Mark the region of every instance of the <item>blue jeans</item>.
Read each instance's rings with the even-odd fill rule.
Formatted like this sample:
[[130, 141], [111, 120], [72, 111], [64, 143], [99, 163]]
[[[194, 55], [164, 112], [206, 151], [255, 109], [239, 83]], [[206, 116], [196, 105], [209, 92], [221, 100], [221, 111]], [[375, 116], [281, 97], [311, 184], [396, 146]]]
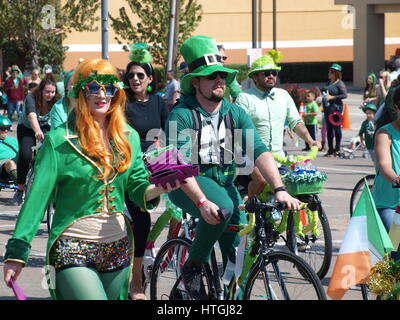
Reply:
[[387, 232], [389, 232], [390, 226], [392, 225], [393, 221], [393, 217], [395, 213], [395, 209], [389, 208], [377, 208], [378, 213], [384, 225]]
[[10, 120], [11, 121], [12, 121], [12, 117], [15, 111], [17, 112], [18, 118], [18, 120], [22, 112], [22, 107], [23, 103], [21, 101], [15, 102], [10, 102], [10, 100], [7, 104], [7, 115]]

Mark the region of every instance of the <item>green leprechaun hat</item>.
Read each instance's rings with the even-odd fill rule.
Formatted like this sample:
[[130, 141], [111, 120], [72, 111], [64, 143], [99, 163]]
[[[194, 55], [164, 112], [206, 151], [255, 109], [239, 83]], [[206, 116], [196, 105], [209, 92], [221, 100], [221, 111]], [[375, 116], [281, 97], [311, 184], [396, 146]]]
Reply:
[[181, 89], [183, 93], [188, 95], [196, 93], [191, 83], [191, 78], [202, 76], [207, 76], [218, 71], [227, 72], [226, 85], [229, 86], [233, 81], [238, 71], [233, 69], [225, 68], [221, 62], [222, 59], [219, 53], [215, 39], [207, 36], [193, 36], [185, 41], [180, 48], [180, 52], [188, 66], [190, 72], [181, 78]]
[[269, 55], [263, 55], [252, 63], [250, 71], [248, 75], [250, 78], [256, 73], [263, 71], [270, 70], [275, 70], [280, 71], [281, 67], [276, 64], [281, 58], [282, 56], [280, 53], [274, 50], [270, 50]]

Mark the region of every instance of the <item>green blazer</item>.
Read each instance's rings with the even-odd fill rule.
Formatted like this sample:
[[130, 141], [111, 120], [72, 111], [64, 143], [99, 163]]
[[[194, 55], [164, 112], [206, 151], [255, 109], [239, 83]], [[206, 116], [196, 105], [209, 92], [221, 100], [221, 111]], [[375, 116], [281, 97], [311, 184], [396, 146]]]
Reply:
[[[49, 254], [51, 247], [64, 230], [77, 219], [102, 212], [104, 202], [108, 206], [109, 212], [124, 212], [124, 192], [126, 191], [133, 202], [143, 209], [153, 209], [159, 202], [159, 198], [146, 203], [145, 196], [145, 191], [150, 184], [148, 180], [148, 173], [141, 158], [141, 152], [139, 134], [127, 124], [125, 132], [128, 138], [132, 151], [132, 159], [130, 168], [121, 174], [117, 172], [110, 178], [106, 180], [100, 180], [95, 177], [102, 171], [94, 161], [82, 151], [75, 129], [73, 115], [67, 123], [48, 133], [38, 154], [34, 167], [35, 177], [30, 192], [25, 200], [18, 217], [14, 234], [7, 244], [6, 248], [5, 261], [17, 261], [27, 264], [31, 246], [30, 243], [37, 232], [48, 203], [52, 198], [55, 205], [55, 211], [47, 245], [46, 265], [49, 265]], [[132, 234], [128, 226], [128, 234], [132, 244]], [[51, 295], [55, 298], [55, 293], [50, 289]], [[128, 283], [124, 289], [128, 289]]]

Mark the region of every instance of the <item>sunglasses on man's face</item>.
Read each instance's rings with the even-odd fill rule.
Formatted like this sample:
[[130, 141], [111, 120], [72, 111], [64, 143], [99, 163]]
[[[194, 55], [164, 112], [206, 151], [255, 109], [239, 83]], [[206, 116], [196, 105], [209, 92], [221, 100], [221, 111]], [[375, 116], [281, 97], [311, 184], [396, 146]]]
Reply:
[[267, 77], [271, 75], [275, 77], [279, 74], [278, 73], [276, 70], [267, 70], [260, 72], [266, 77]]
[[136, 74], [136, 76], [137, 76], [139, 80], [143, 80], [145, 77], [145, 73], [137, 72], [139, 73], [137, 73], [132, 72], [127, 75], [128, 80], [130, 80], [134, 78]]
[[209, 80], [215, 80], [219, 75], [221, 79], [226, 79], [228, 75], [228, 73], [226, 72], [218, 71], [220, 72], [215, 72], [205, 77]]
[[9, 131], [11, 128], [11, 126], [1, 126], [0, 129], [0, 131]]
[[118, 90], [118, 87], [117, 87], [112, 84], [103, 84], [99, 83], [95, 80], [92, 81], [85, 86], [87, 91], [89, 95], [95, 95], [95, 96], [99, 95], [99, 91], [102, 90], [105, 92], [105, 96], [108, 97], [114, 97]]

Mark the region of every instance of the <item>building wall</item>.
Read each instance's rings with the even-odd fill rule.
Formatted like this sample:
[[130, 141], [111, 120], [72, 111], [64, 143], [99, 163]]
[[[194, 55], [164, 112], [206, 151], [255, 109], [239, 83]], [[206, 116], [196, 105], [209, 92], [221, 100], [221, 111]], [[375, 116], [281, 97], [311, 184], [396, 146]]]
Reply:
[[[284, 55], [282, 62], [323, 61], [353, 61], [353, 33], [351, 21], [351, 17], [347, 12], [347, 6], [334, 5], [334, 0], [283, 0], [277, 1], [277, 47]], [[228, 63], [247, 63], [246, 49], [252, 48], [252, 38], [251, 1], [235, 0], [199, 0], [203, 7], [202, 20], [194, 35], [206, 35], [214, 37], [226, 47], [229, 58]], [[70, 47], [65, 62], [65, 69], [75, 68], [79, 58], [101, 58], [101, 24], [99, 20], [97, 32], [72, 33], [66, 40], [64, 44]], [[272, 0], [258, 0], [258, 6], [257, 23], [259, 31], [257, 39], [258, 45], [265, 52], [272, 48]], [[385, 18], [385, 59], [389, 59], [394, 53], [396, 48], [400, 48], [400, 13], [386, 13]], [[114, 38], [115, 34], [109, 24], [110, 61], [120, 68], [124, 68], [128, 62], [127, 53], [123, 51]], [[117, 16], [119, 8], [127, 5], [125, 0], [111, 0], [109, 6], [111, 15]], [[131, 9], [126, 7], [129, 14]]]

